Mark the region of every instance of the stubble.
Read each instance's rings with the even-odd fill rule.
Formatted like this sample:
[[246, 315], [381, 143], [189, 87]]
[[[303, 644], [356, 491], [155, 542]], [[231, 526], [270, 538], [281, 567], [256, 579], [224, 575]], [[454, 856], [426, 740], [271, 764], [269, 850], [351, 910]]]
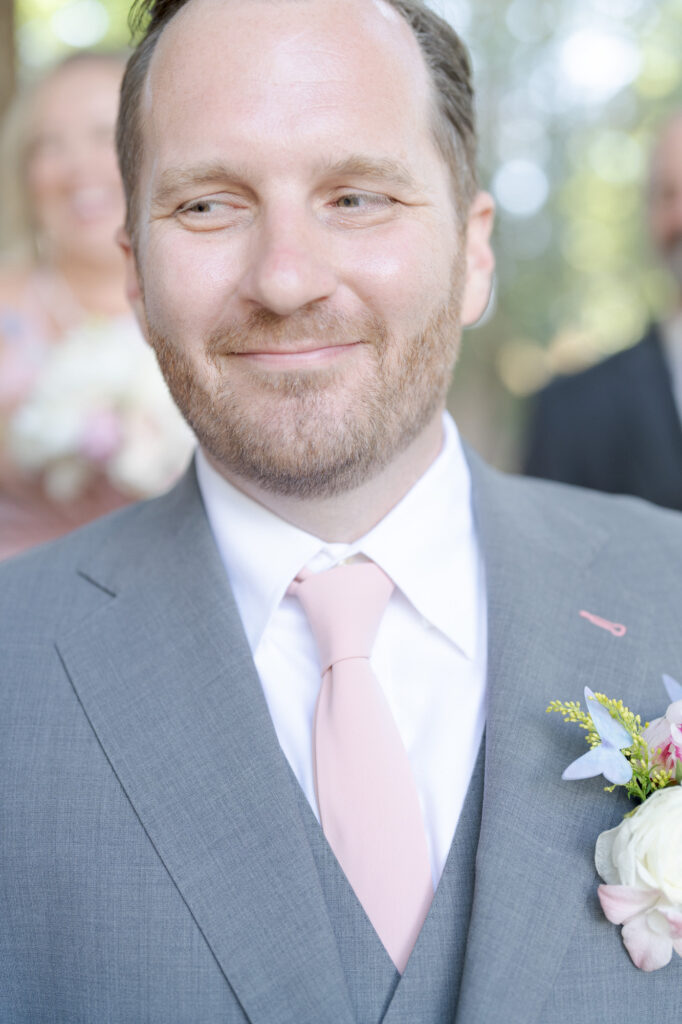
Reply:
[[[180, 342], [149, 323], [150, 340], [174, 399], [206, 451], [228, 476], [235, 475], [275, 494], [305, 498], [331, 497], [359, 486], [409, 446], [443, 405], [459, 347], [462, 274], [455, 272], [447, 300], [427, 320], [420, 331], [407, 338], [393, 338], [382, 321], [373, 317], [349, 318], [310, 306], [285, 319], [261, 309], [246, 321], [218, 331], [204, 341], [202, 365], [196, 367]], [[272, 372], [239, 359], [241, 354], [275, 346], [291, 350], [302, 337], [324, 339], [324, 345], [353, 343], [362, 347], [361, 358], [344, 356], [338, 365], [307, 370]]]

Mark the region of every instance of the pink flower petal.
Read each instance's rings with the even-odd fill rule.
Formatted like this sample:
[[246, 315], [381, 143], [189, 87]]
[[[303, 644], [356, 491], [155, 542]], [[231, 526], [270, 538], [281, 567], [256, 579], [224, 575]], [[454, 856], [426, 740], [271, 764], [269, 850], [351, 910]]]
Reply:
[[672, 758], [673, 762], [670, 766], [670, 770], [674, 771], [675, 763], [678, 760], [682, 759], [682, 729], [672, 723], [670, 727], [671, 733], [671, 739], [669, 756]]
[[83, 455], [90, 460], [97, 462], [105, 462], [119, 449], [122, 439], [122, 430], [120, 419], [115, 412], [109, 409], [101, 409], [90, 413], [83, 426], [83, 434], [80, 448]]
[[662, 717], [654, 720], [644, 729], [643, 736], [651, 750], [656, 749], [666, 742], [670, 735], [670, 724], [666, 718]]
[[602, 909], [607, 919], [614, 924], [622, 924], [652, 907], [658, 898], [659, 892], [650, 890], [642, 890], [627, 886], [601, 884], [597, 890]]
[[670, 936], [652, 931], [648, 925], [646, 912], [635, 917], [622, 927], [622, 939], [635, 966], [647, 972], [656, 970], [668, 964], [671, 960], [673, 948], [673, 942]]
[[666, 712], [666, 716], [667, 721], [676, 725], [682, 725], [682, 700], [679, 700], [670, 704]]
[[665, 909], [659, 908], [661, 912], [667, 920], [670, 926], [670, 932], [674, 940], [682, 940], [682, 912], [676, 909], [670, 908]]

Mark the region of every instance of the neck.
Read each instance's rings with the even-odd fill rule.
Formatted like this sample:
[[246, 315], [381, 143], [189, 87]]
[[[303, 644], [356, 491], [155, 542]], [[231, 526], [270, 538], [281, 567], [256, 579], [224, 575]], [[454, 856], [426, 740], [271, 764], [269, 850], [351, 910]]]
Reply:
[[441, 411], [410, 445], [379, 472], [351, 491], [328, 497], [303, 499], [275, 494], [224, 470], [205, 452], [206, 456], [216, 470], [234, 486], [289, 523], [327, 542], [352, 542], [363, 536], [379, 522], [409, 491], [434, 461], [442, 448], [443, 436]]

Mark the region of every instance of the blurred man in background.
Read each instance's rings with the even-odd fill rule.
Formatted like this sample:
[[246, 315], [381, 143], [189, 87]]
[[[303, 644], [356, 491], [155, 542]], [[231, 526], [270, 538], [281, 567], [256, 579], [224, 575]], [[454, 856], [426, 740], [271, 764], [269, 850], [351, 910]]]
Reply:
[[677, 284], [677, 306], [666, 320], [653, 325], [637, 344], [576, 375], [557, 379], [539, 394], [532, 414], [524, 469], [528, 474], [618, 494], [633, 494], [669, 508], [682, 509], [682, 112], [678, 112], [664, 124], [651, 161], [648, 207], [649, 230], [655, 249]]

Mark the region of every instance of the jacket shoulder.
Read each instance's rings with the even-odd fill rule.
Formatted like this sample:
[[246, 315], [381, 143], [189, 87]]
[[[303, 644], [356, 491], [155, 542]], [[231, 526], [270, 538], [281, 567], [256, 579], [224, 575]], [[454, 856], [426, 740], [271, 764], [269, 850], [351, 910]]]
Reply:
[[604, 360], [575, 374], [558, 376], [538, 394], [538, 404], [554, 406], [556, 402], [568, 402], [572, 404], [581, 399], [593, 395], [603, 401], [606, 394], [615, 387], [622, 386], [641, 387], [641, 374], [646, 374], [654, 364], [660, 364], [662, 357], [658, 328], [652, 327], [646, 336], [634, 345], [610, 356]]
[[484, 494], [493, 495], [495, 504], [517, 523], [523, 523], [529, 533], [536, 537], [539, 544], [553, 547], [562, 542], [570, 545], [572, 537], [584, 536], [585, 531], [603, 535], [614, 552], [614, 558], [630, 565], [637, 563], [646, 569], [647, 555], [666, 549], [671, 562], [678, 565], [682, 574], [682, 514], [636, 497], [608, 494], [574, 485], [548, 480], [503, 473], [479, 463], [474, 477], [481, 475], [485, 481]]
[[[104, 516], [59, 539], [40, 546], [12, 558], [0, 565], [0, 651], [5, 635], [10, 641], [27, 632], [35, 641], [48, 639], [66, 622], [76, 620], [92, 611], [93, 581], [98, 585], [103, 601], [115, 594], [117, 581], [126, 575], [132, 565], [139, 568], [153, 562], [155, 546], [163, 535], [167, 540], [169, 531], [177, 531], [190, 510], [198, 511], [200, 507], [194, 474], [191, 468], [178, 484], [166, 495], [133, 504]], [[91, 570], [93, 566], [104, 570], [93, 579]]]

